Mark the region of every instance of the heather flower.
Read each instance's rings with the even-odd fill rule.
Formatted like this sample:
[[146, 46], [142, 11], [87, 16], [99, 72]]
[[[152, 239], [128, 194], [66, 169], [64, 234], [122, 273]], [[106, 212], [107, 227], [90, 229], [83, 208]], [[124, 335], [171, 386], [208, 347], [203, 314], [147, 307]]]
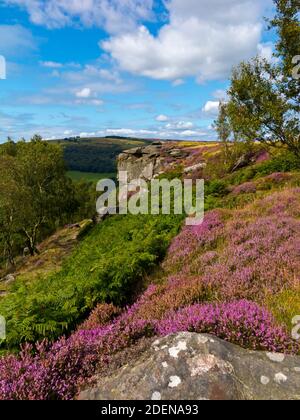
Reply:
[[[162, 336], [183, 331], [213, 334], [225, 340], [249, 349], [288, 353], [299, 353], [300, 349], [283, 327], [278, 326], [271, 313], [266, 310], [264, 304], [266, 297], [280, 292], [299, 288], [300, 258], [300, 188], [295, 188], [273, 194], [242, 209], [229, 212], [219, 210], [207, 213], [203, 226], [185, 228], [173, 242], [163, 267], [168, 271], [163, 284], [150, 285], [135, 304], [125, 309], [118, 316], [118, 310], [110, 305], [101, 305], [91, 314], [90, 319], [68, 338], [62, 338], [53, 344], [45, 342], [34, 347], [26, 345], [18, 356], [11, 355], [0, 359], [0, 399], [72, 399], [78, 391], [95, 373], [111, 363], [118, 354], [146, 337]], [[171, 274], [176, 267], [176, 275]]]
[[278, 352], [284, 352], [288, 351], [293, 352], [299, 350], [297, 345], [282, 328], [278, 327], [270, 313], [256, 304], [245, 300], [222, 304], [195, 305], [185, 308], [178, 312], [173, 312], [164, 321], [157, 323], [157, 332], [161, 335], [167, 335], [181, 331], [187, 331], [201, 333], [208, 333], [235, 344], [255, 350], [262, 350]]
[[279, 183], [288, 181], [292, 178], [290, 174], [286, 173], [276, 172], [278, 173], [274, 173], [266, 177], [265, 180], [270, 181], [274, 183]]
[[235, 195], [245, 194], [256, 193], [257, 189], [256, 184], [253, 182], [247, 182], [245, 183], [235, 187], [232, 189], [232, 193]]
[[118, 315], [120, 314], [121, 310], [113, 305], [111, 304], [100, 304], [93, 310], [88, 319], [88, 320], [83, 323], [80, 327], [80, 329], [85, 330], [90, 330], [101, 327], [106, 325], [114, 318]]
[[[0, 359], [0, 399], [27, 399], [31, 400], [62, 399], [73, 399], [80, 386], [85, 384], [97, 371], [100, 366], [109, 364], [113, 356], [122, 350], [129, 347], [144, 337], [149, 337], [157, 335], [164, 336], [182, 331], [191, 331], [212, 334], [243, 347], [255, 350], [265, 350], [277, 352], [295, 353], [299, 351], [299, 347], [282, 328], [276, 326], [274, 319], [267, 311], [256, 304], [245, 300], [224, 304], [192, 305], [178, 311], [171, 311], [161, 320], [145, 320], [140, 318], [139, 308], [148, 302], [144, 298], [129, 308], [113, 322], [104, 327], [100, 327], [93, 330], [79, 330], [69, 338], [63, 338], [52, 345], [45, 342], [38, 345], [34, 354], [32, 346], [25, 346], [19, 357], [15, 356], [10, 356]], [[152, 287], [151, 294], [156, 291]]]

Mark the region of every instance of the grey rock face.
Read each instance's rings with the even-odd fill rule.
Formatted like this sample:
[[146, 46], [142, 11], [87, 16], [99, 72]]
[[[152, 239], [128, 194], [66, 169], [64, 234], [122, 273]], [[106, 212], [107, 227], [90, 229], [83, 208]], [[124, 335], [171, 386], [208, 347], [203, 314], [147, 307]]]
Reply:
[[157, 340], [143, 356], [131, 366], [126, 366], [110, 377], [100, 378], [97, 387], [82, 392], [78, 398], [82, 400], [228, 400], [300, 400], [300, 357], [296, 357], [260, 352], [248, 351], [209, 335], [186, 333], [181, 333]]
[[179, 149], [175, 149], [171, 147], [163, 149], [162, 143], [156, 142], [148, 146], [128, 150], [119, 155], [118, 160], [118, 172], [127, 172], [129, 182], [134, 180], [143, 179], [147, 181], [151, 180], [160, 173], [164, 171], [165, 158], [172, 158], [175, 163], [177, 159], [181, 159], [187, 156], [187, 153]]
[[161, 145], [152, 145], [145, 147], [140, 147], [135, 149], [131, 149], [122, 153], [118, 158], [118, 171], [126, 171], [128, 176], [128, 182], [139, 179], [151, 180], [158, 172], [162, 170], [162, 162], [160, 158], [161, 152]]

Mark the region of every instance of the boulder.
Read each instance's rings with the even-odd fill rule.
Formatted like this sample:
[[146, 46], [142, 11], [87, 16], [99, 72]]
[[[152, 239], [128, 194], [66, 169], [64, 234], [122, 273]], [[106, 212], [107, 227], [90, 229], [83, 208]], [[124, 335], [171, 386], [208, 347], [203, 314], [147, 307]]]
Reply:
[[169, 155], [173, 157], [178, 159], [182, 159], [188, 156], [188, 153], [187, 153], [180, 149], [172, 149], [169, 151]]
[[201, 163], [188, 167], [184, 169], [184, 173], [186, 174], [194, 172], [200, 169], [204, 169], [207, 165], [205, 162], [201, 162]]
[[192, 333], [182, 333], [156, 340], [149, 349], [138, 360], [114, 373], [110, 377], [98, 378], [98, 383], [94, 388], [83, 391], [78, 398], [82, 400], [300, 400], [300, 357], [245, 350], [212, 336]]
[[15, 279], [14, 275], [10, 274], [8, 274], [8, 275], [1, 279], [0, 278], [0, 283], [3, 283], [4, 285], [8, 285], [12, 284], [15, 280]]
[[142, 179], [149, 181], [156, 177], [157, 175], [165, 170], [166, 164], [171, 168], [171, 162], [186, 158], [189, 153], [179, 148], [175, 148], [171, 145], [165, 143], [166, 147], [162, 147], [162, 143], [158, 142], [155, 142], [150, 145], [133, 149], [127, 150], [118, 156], [118, 172], [127, 172], [129, 182], [135, 180]]
[[135, 180], [142, 179], [149, 181], [159, 172], [163, 169], [163, 153], [161, 149], [161, 145], [149, 145], [149, 146], [137, 148], [138, 149], [131, 149], [120, 154], [118, 158], [118, 171], [127, 172], [128, 182]]

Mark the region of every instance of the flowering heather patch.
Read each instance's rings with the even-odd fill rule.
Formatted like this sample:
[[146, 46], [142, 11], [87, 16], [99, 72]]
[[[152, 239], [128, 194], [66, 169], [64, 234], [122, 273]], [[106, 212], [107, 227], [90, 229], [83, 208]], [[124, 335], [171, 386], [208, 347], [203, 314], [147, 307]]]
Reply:
[[180, 235], [174, 240], [164, 267], [172, 271], [173, 267], [181, 267], [180, 274], [187, 278], [191, 277], [196, 278], [206, 287], [210, 286], [219, 300], [252, 299], [264, 304], [266, 296], [284, 290], [299, 287], [300, 259], [300, 198], [298, 189], [292, 189], [273, 194], [248, 206], [244, 210], [235, 211], [220, 225], [216, 220], [216, 212], [206, 213], [206, 221], [203, 226], [199, 228], [199, 234], [192, 230], [184, 229]]
[[69, 339], [63, 338], [51, 346], [45, 342], [38, 345], [34, 356], [32, 346], [26, 345], [19, 357], [11, 356], [0, 359], [0, 399], [20, 400], [72, 399], [75, 395], [79, 386], [86, 382], [96, 371], [98, 364], [107, 364], [116, 352], [128, 347], [139, 339], [148, 336], [150, 331], [153, 336], [154, 329], [148, 322], [140, 321], [125, 322], [122, 316], [118, 321], [107, 326], [93, 330], [81, 330], [73, 334]]
[[270, 155], [268, 151], [264, 150], [261, 150], [258, 155], [256, 159], [256, 163], [262, 163], [269, 160], [270, 159]]
[[205, 285], [203, 281], [198, 277], [194, 277], [182, 275], [180, 276], [170, 276], [165, 284], [161, 285], [151, 285], [135, 309], [135, 315], [142, 319], [153, 320], [153, 319], [160, 320], [169, 312], [194, 303], [211, 301], [213, 298], [213, 289], [209, 285]]
[[19, 356], [10, 356], [0, 359], [0, 399], [72, 399], [80, 387], [104, 366], [108, 366], [124, 350], [147, 337], [162, 336], [186, 330], [211, 334], [246, 348], [275, 352], [300, 353], [300, 345], [294, 342], [284, 328], [278, 326], [271, 313], [264, 308], [269, 297], [287, 291], [299, 290], [300, 256], [300, 188], [294, 188], [275, 193], [255, 202], [241, 210], [229, 211], [217, 210], [207, 213], [203, 225], [186, 227], [173, 242], [163, 267], [169, 276], [162, 285], [151, 285], [134, 305], [126, 309], [118, 316], [115, 308], [110, 305], [100, 306], [92, 313], [90, 319], [69, 338], [63, 338], [51, 345], [44, 342], [37, 346], [35, 354], [31, 346], [26, 346]]
[[217, 240], [222, 234], [222, 230], [224, 226], [224, 219], [226, 218], [227, 212], [223, 210], [214, 210], [207, 213], [202, 224], [197, 226], [185, 226], [180, 234], [172, 241], [169, 251], [169, 255], [165, 267], [172, 266], [184, 263], [188, 257], [189, 260], [197, 250], [201, 247], [209, 248], [213, 247]]
[[80, 329], [85, 330], [90, 330], [101, 327], [105, 326], [117, 316], [121, 313], [120, 309], [111, 304], [99, 304], [92, 312], [87, 320], [81, 325]]
[[289, 351], [294, 352], [298, 350], [298, 346], [287, 334], [282, 328], [275, 326], [274, 320], [270, 313], [260, 307], [256, 304], [252, 302], [243, 300], [226, 304], [211, 305], [196, 305], [185, 308], [176, 313], [172, 313], [169, 317], [159, 323], [157, 329], [160, 335], [168, 335], [180, 331], [185, 331], [201, 333], [208, 333], [230, 342], [249, 349], [277, 352], [282, 352]]
[[111, 359], [121, 350], [135, 343], [141, 338], [158, 335], [163, 336], [186, 330], [212, 334], [231, 342], [248, 348], [291, 353], [298, 352], [299, 348], [281, 328], [277, 327], [271, 315], [253, 303], [244, 301], [218, 305], [195, 305], [176, 312], [169, 313], [163, 320], [146, 321], [139, 318], [138, 312], [139, 306], [147, 304], [148, 296], [154, 291], [152, 286], [136, 305], [135, 304], [109, 325], [92, 330], [81, 330], [75, 333], [68, 339], [63, 338], [51, 346], [44, 343], [38, 346], [36, 354], [32, 356], [32, 346], [26, 346], [19, 357], [9, 356], [0, 360], [0, 399], [29, 399], [33, 400], [58, 399], [73, 399], [80, 386], [84, 384], [97, 372], [97, 368], [104, 364], [109, 364]]
[[232, 192], [234, 195], [245, 194], [255, 193], [257, 190], [256, 184], [253, 182], [247, 182], [245, 183], [240, 185], [233, 188], [232, 191]]
[[291, 174], [286, 173], [276, 172], [264, 178], [268, 181], [272, 181], [274, 183], [279, 183], [288, 181], [292, 178]]

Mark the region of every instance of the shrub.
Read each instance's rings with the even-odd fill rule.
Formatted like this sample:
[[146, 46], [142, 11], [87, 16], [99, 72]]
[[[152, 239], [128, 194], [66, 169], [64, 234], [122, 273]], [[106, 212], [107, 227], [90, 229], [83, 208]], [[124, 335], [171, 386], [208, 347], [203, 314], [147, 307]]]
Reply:
[[235, 195], [246, 194], [256, 193], [257, 187], [256, 189], [256, 184], [253, 182], [249, 182], [242, 184], [233, 188], [231, 192]]
[[85, 330], [92, 330], [100, 327], [104, 327], [105, 326], [121, 313], [121, 309], [114, 306], [115, 305], [109, 304], [99, 304], [92, 312], [89, 317], [80, 327], [80, 329]]
[[173, 313], [163, 321], [158, 324], [157, 329], [160, 335], [167, 335], [181, 331], [187, 331], [201, 333], [207, 333], [215, 335], [222, 339], [249, 349], [277, 352], [283, 352], [288, 351], [292, 352], [299, 351], [297, 344], [291, 338], [282, 328], [276, 326], [274, 319], [269, 312], [261, 308], [257, 304], [243, 300], [236, 302], [212, 305], [196, 305], [185, 308], [177, 313]]
[[269, 160], [263, 162], [250, 167], [245, 168], [240, 170], [228, 177], [228, 182], [231, 184], [238, 185], [261, 177], [270, 175], [274, 173], [282, 173], [296, 171], [300, 170], [300, 160], [293, 154], [284, 150], [283, 152]]
[[[298, 217], [300, 213], [299, 189], [290, 189], [270, 195], [247, 206], [243, 210], [225, 211], [216, 210], [207, 213], [203, 225], [198, 228], [199, 232], [190, 227], [186, 227], [173, 241], [164, 264], [165, 269], [171, 273], [188, 277], [197, 277], [206, 285], [210, 285], [220, 301], [246, 298], [264, 303], [268, 293], [277, 294], [283, 290], [294, 289], [300, 272], [300, 221]], [[214, 256], [211, 264], [207, 264], [207, 252], [214, 252]]]
[[283, 152], [276, 156], [272, 159], [261, 164], [258, 168], [257, 172], [260, 176], [267, 175], [278, 172], [290, 172], [300, 170], [300, 160], [292, 153], [287, 151], [283, 151]]
[[208, 182], [206, 187], [205, 192], [207, 195], [211, 195], [219, 197], [222, 197], [228, 194], [228, 188], [227, 183], [221, 180], [214, 180], [209, 182]]

